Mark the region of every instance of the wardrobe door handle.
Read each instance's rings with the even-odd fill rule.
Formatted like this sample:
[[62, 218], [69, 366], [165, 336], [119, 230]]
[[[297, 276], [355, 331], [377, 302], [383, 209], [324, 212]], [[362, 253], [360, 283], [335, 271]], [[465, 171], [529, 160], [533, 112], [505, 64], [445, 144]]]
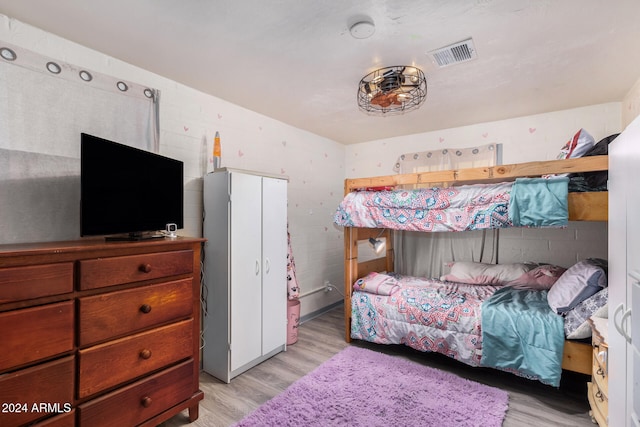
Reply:
[[269, 274], [270, 272], [270, 259], [268, 258], [266, 258], [265, 263], [265, 270], [266, 274]]
[[620, 303], [616, 308], [614, 312], [613, 318], [613, 322], [616, 329], [620, 335], [624, 336], [624, 333], [620, 327], [616, 319], [617, 319], [618, 315], [624, 308], [624, 304]]
[[255, 275], [257, 276], [260, 272], [260, 264], [259, 260], [256, 259], [255, 268]]
[[624, 333], [623, 335], [629, 344], [633, 343], [632, 342], [632, 338], [631, 335], [627, 332], [626, 328], [627, 322], [627, 318], [631, 318], [632, 310], [628, 309], [623, 315], [621, 319], [621, 329], [622, 329]]
[[631, 316], [631, 310], [627, 310], [622, 316], [619, 324], [617, 318], [620, 313], [625, 309], [624, 304], [621, 303], [615, 310], [613, 317], [613, 322], [615, 327], [619, 334], [623, 336], [627, 342], [631, 343], [631, 337], [627, 333], [624, 327], [624, 323], [627, 317]]

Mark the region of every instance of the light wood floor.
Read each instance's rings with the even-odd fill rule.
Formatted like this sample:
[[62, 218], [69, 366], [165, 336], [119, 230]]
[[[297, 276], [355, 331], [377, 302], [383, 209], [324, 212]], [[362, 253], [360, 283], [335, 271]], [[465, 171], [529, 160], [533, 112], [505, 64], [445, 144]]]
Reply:
[[200, 404], [200, 418], [190, 425], [185, 412], [162, 424], [162, 427], [190, 426], [199, 427], [226, 427], [238, 421], [262, 404], [280, 393], [291, 384], [349, 345], [356, 345], [410, 359], [422, 364], [452, 372], [463, 377], [506, 390], [509, 394], [509, 407], [503, 426], [541, 426], [593, 427], [590, 417], [586, 391], [587, 376], [565, 372], [559, 389], [554, 388], [492, 369], [472, 368], [439, 355], [421, 353], [403, 346], [383, 346], [357, 341], [347, 344], [343, 336], [343, 308], [339, 307], [300, 325], [297, 343], [288, 347], [287, 351], [279, 354], [233, 379], [230, 384], [226, 384], [205, 373], [201, 374], [201, 388], [206, 396]]

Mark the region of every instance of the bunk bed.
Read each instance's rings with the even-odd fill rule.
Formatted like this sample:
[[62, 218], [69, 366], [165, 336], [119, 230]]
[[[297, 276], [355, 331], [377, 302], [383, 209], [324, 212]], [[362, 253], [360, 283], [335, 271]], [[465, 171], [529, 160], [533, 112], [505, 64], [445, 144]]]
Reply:
[[[534, 178], [583, 173], [594, 173], [608, 170], [608, 156], [592, 156], [572, 159], [535, 162], [466, 169], [394, 175], [367, 178], [345, 179], [345, 199], [352, 193], [364, 190], [387, 192], [391, 190], [417, 186], [429, 188], [434, 183], [445, 188], [494, 184]], [[352, 296], [358, 292], [358, 283], [362, 284], [363, 278], [370, 278], [377, 272], [393, 272], [394, 266], [393, 229], [386, 222], [383, 228], [369, 224], [362, 226], [344, 226], [345, 257], [344, 261], [345, 277], [345, 340], [351, 342], [352, 310], [363, 310], [352, 305]], [[584, 191], [582, 192], [569, 192], [566, 196], [566, 205], [569, 221], [608, 221], [608, 195], [606, 191]], [[587, 374], [591, 372], [591, 346], [589, 342], [570, 340], [561, 338], [561, 369]], [[386, 239], [386, 250], [380, 258], [364, 261], [358, 261], [358, 241], [382, 238]], [[479, 304], [496, 291], [495, 287], [483, 286], [481, 291], [474, 290], [475, 294], [467, 298]], [[387, 305], [399, 307], [403, 304], [386, 295], [393, 293], [393, 289], [385, 289], [390, 292], [381, 292], [378, 299], [392, 301]], [[480, 366], [480, 360], [465, 360], [458, 354], [448, 354], [446, 347], [441, 352], [472, 366]], [[407, 342], [407, 336], [400, 342], [391, 342], [395, 344], [404, 344], [422, 351], [422, 347], [416, 343]], [[389, 309], [371, 306], [365, 309], [374, 311]], [[513, 372], [517, 375], [538, 379], [534, 376]], [[500, 227], [513, 225], [499, 223], [491, 226]], [[399, 277], [393, 286], [402, 282], [404, 278]], [[369, 340], [361, 334], [356, 338]], [[409, 278], [410, 282], [421, 279]], [[341, 215], [339, 207], [336, 218]], [[540, 379], [545, 383], [555, 385], [550, 382]], [[466, 285], [460, 285], [465, 292]], [[350, 219], [342, 224], [350, 224]], [[434, 351], [432, 348], [423, 351]], [[446, 283], [442, 286], [451, 286]], [[456, 292], [460, 289], [455, 287]]]

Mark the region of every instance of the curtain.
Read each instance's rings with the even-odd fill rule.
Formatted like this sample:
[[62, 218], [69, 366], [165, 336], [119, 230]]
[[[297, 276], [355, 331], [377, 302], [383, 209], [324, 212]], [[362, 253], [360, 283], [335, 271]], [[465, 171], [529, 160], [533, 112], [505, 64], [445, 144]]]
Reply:
[[[446, 232], [430, 233], [395, 231], [394, 236], [395, 271], [407, 275], [436, 278], [448, 272], [446, 263], [453, 261], [469, 261], [491, 263], [497, 263], [499, 229], [471, 231], [462, 233]], [[400, 155], [393, 170], [399, 173], [410, 173], [467, 168], [471, 167], [494, 166], [502, 163], [501, 154], [501, 144], [490, 144], [482, 146], [462, 149], [452, 149], [448, 148]], [[437, 186], [441, 183], [430, 183], [430, 186]]]
[[[502, 148], [502, 144], [489, 144], [470, 148], [456, 149], [446, 148], [412, 153], [408, 153], [400, 155], [395, 164], [394, 171], [400, 174], [417, 173], [424, 172], [468, 168], [488, 166], [494, 166], [501, 163]], [[439, 186], [438, 183], [431, 183], [431, 186]]]
[[79, 238], [80, 206], [80, 136], [82, 132], [150, 151], [157, 152], [159, 147], [158, 102], [159, 94], [157, 90], [112, 77], [27, 50], [0, 41], [0, 219], [0, 243], [17, 243], [41, 241], [69, 240]]

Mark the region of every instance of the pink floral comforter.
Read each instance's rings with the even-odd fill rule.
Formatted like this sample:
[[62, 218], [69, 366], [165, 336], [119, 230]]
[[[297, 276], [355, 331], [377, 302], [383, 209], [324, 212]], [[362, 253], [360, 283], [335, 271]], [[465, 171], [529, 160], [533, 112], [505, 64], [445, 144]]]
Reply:
[[352, 294], [352, 311], [351, 338], [384, 344], [404, 344], [418, 350], [441, 353], [472, 366], [479, 366], [482, 354], [481, 310], [482, 302], [489, 298], [500, 287], [484, 285], [471, 285], [407, 276], [397, 276], [402, 288], [389, 296], [356, 291]]
[[460, 231], [493, 228], [503, 228], [512, 226], [508, 213], [510, 194], [513, 185], [512, 181], [506, 183], [465, 185], [456, 187], [407, 190], [375, 191], [362, 191], [349, 193], [340, 204], [334, 217], [334, 223], [347, 227], [385, 228], [399, 230], [436, 232], [437, 231]]

